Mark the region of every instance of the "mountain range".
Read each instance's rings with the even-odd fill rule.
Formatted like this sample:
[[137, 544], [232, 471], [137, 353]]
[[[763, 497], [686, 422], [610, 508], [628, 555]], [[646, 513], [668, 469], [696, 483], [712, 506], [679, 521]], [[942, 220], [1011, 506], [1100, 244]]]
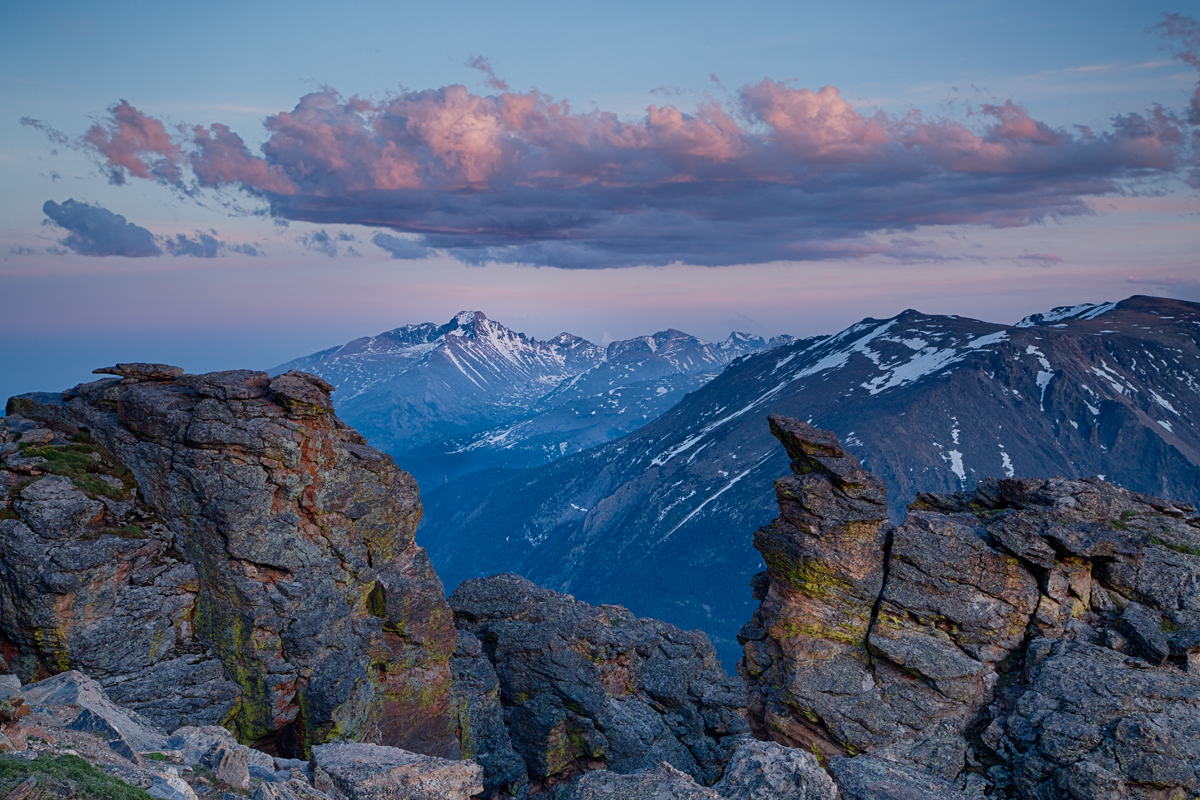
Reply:
[[657, 418], [619, 439], [527, 469], [478, 471], [424, 490], [423, 541], [446, 584], [507, 569], [588, 601], [601, 599], [708, 633], [728, 664], [736, 657], [735, 632], [752, 610], [745, 586], [762, 565], [748, 543], [753, 530], [773, 518], [776, 500], [771, 482], [789, 469], [764, 420], [768, 414], [785, 414], [831, 430], [886, 486], [894, 521], [919, 492], [967, 490], [984, 477], [1097, 475], [1132, 490], [1192, 501], [1200, 488], [1200, 343], [1200, 304], [1137, 295], [1121, 302], [1059, 308], [1006, 325], [908, 310], [888, 320], [865, 319], [833, 336], [803, 340], [737, 360]]
[[656, 418], [687, 394], [705, 384], [736, 358], [793, 342], [795, 337], [781, 336], [769, 340], [734, 332], [722, 343], [711, 343], [674, 329], [600, 346], [567, 332], [541, 342], [514, 331], [476, 311], [462, 311], [444, 325], [425, 323], [406, 326], [297, 359], [270, 370], [273, 375], [296, 369], [320, 376], [336, 388], [337, 412], [416, 477], [426, 490], [462, 474], [483, 469], [532, 467], [620, 437]]

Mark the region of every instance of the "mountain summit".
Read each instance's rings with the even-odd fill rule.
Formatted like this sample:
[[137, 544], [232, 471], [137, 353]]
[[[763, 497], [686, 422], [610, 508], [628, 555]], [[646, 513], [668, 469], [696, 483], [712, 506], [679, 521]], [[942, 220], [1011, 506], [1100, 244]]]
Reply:
[[655, 419], [690, 392], [704, 385], [736, 358], [795, 341], [790, 335], [767, 340], [737, 331], [715, 345], [675, 329], [600, 346], [565, 331], [543, 342], [514, 331], [476, 311], [461, 311], [445, 325], [413, 324], [291, 361], [270, 371], [272, 375], [294, 369], [319, 375], [338, 388], [335, 399], [340, 414], [417, 477], [425, 489], [465, 473], [494, 467], [521, 468], [535, 466], [622, 436]]

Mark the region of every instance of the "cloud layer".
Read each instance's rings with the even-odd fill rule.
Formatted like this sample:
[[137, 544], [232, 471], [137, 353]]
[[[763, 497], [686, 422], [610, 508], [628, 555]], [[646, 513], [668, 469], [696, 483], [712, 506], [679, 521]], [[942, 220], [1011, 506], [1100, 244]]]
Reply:
[[[862, 113], [830, 86], [814, 91], [771, 80], [742, 87], [730, 101], [706, 100], [691, 114], [670, 105], [650, 106], [644, 119], [631, 122], [601, 111], [580, 112], [537, 91], [508, 92], [485, 58], [471, 63], [490, 77], [497, 95], [479, 96], [458, 85], [403, 93], [378, 102], [322, 91], [304, 95], [294, 109], [267, 118], [268, 139], [256, 154], [224, 123], [173, 130], [122, 100], [81, 139], [117, 184], [137, 177], [183, 187], [238, 188], [264, 200], [277, 218], [323, 224], [353, 224], [393, 229], [417, 239], [380, 234], [371, 241], [400, 259], [444, 252], [470, 264], [493, 261], [587, 268], [683, 262], [705, 265], [852, 257], [893, 251], [891, 241], [875, 233], [907, 231], [926, 225], [1022, 226], [1053, 217], [1090, 213], [1089, 198], [1124, 190], [1130, 182], [1178, 176], [1197, 166], [1193, 122], [1200, 122], [1200, 104], [1181, 117], [1158, 107], [1116, 117], [1108, 131], [1051, 128], [1014, 103], [980, 106], [968, 122], [909, 114]], [[1166, 17], [1163, 31], [1181, 43], [1180, 57], [1194, 65], [1197, 25], [1190, 17]]]

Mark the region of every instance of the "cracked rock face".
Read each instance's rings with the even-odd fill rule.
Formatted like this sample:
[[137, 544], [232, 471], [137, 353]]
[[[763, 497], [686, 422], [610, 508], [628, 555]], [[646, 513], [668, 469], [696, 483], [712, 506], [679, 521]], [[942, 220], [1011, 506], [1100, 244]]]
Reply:
[[971, 493], [920, 495], [899, 527], [886, 523], [882, 488], [828, 433], [789, 418], [771, 417], [772, 430], [787, 448], [795, 475], [776, 481], [781, 516], [754, 537], [769, 569], [753, 582], [761, 605], [739, 636], [746, 656], [738, 667], [748, 682], [748, 719], [757, 736], [828, 756], [843, 789], [885, 767], [902, 788], [906, 769], [939, 781], [937, 792], [1032, 797], [1164, 797], [1175, 791], [1196, 792], [1200, 717], [1196, 675], [1200, 652], [1200, 518], [1192, 507], [1128, 492], [1099, 480], [1017, 479], [984, 481]]
[[[734, 747], [745, 735], [741, 686], [722, 669], [704, 633], [681, 630], [661, 621], [637, 617], [620, 606], [593, 606], [538, 586], [519, 576], [508, 574], [464, 581], [449, 599], [461, 632], [479, 640], [478, 649], [491, 665], [498, 682], [499, 698], [512, 749], [523, 759], [532, 789], [546, 788], [599, 768], [625, 774], [665, 763], [707, 785], [718, 779]], [[496, 771], [508, 768], [497, 756], [508, 751], [508, 742], [497, 743], [481, 723], [476, 748], [493, 753], [494, 764], [485, 759], [485, 785], [496, 786]], [[460, 659], [472, 649], [460, 645]]]
[[0, 429], [0, 656], [27, 681], [77, 667], [100, 681], [111, 697], [171, 730], [182, 724], [225, 724], [244, 741], [287, 756], [334, 737], [363, 738], [433, 755], [458, 757], [450, 694], [454, 625], [440, 582], [413, 534], [422, 510], [414, 481], [333, 414], [326, 382], [296, 371], [270, 380], [264, 372], [238, 371], [189, 375], [163, 364], [121, 364], [102, 371], [118, 375], [56, 394], [27, 395], [11, 399]]

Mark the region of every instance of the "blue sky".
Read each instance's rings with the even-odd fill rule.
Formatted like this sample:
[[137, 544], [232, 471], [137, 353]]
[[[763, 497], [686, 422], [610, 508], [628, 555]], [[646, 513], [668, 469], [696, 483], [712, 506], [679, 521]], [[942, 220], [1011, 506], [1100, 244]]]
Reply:
[[[1049, 306], [1151, 293], [1200, 300], [1196, 193], [1183, 180], [1196, 153], [1186, 115], [1198, 70], [1174, 55], [1190, 45], [1156, 28], [1168, 13], [1196, 16], [1196, 8], [1125, 3], [606, 3], [363, 3], [155, 4], [41, 4], [7, 10], [0, 34], [0, 330], [0, 394], [63, 387], [87, 377], [87, 368], [119, 360], [166, 360], [193, 370], [267, 366], [356, 336], [474, 308], [539, 338], [566, 329], [599, 341], [676, 327], [714, 339], [735, 328], [761, 334], [830, 332], [868, 315], [890, 316], [908, 307], [1008, 321]], [[397, 123], [449, 108], [460, 85], [473, 123], [507, 120], [486, 141], [438, 148], [439, 128], [411, 147], [411, 174], [386, 182], [383, 148], [310, 164], [330, 153], [298, 138], [349, 119], [377, 145]], [[179, 152], [130, 155], [83, 142], [94, 125], [112, 142], [128, 133], [108, 113], [119, 100], [175, 138]], [[236, 161], [195, 149], [194, 126], [237, 133], [246, 149]], [[497, 112], [504, 95], [560, 115], [546, 131]], [[306, 94], [311, 108], [283, 142], [263, 121], [294, 109]], [[1155, 131], [1124, 138], [1113, 117], [1134, 114]], [[175, 165], [177, 177], [135, 174], [140, 163]], [[123, 232], [124, 251], [86, 224]], [[1173, 115], [1174, 123], [1153, 123], [1154, 103]], [[562, 144], [576, 130], [587, 146]]]

